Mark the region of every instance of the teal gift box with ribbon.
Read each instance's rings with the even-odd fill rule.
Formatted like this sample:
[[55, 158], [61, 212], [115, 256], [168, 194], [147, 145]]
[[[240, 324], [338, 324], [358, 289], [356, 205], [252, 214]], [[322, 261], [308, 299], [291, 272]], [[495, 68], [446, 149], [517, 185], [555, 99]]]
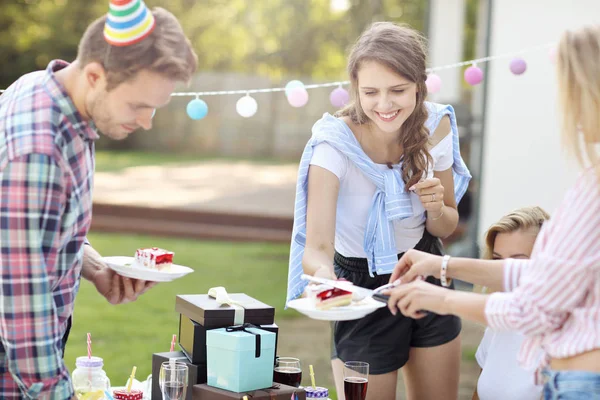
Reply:
[[207, 371], [208, 385], [235, 392], [243, 392], [267, 388], [273, 385], [273, 361], [275, 354], [275, 344], [276, 334], [259, 328], [251, 324], [240, 325], [206, 331], [207, 359]]

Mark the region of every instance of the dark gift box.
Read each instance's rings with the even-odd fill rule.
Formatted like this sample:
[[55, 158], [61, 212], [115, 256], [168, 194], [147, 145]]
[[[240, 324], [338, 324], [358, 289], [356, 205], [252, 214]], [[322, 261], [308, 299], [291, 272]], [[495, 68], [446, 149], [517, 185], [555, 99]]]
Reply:
[[235, 306], [224, 304], [219, 304], [214, 298], [210, 297], [206, 294], [200, 295], [177, 295], [176, 300], [175, 311], [198, 323], [207, 329], [219, 328], [247, 323], [258, 325], [269, 325], [274, 323], [275, 309], [243, 293], [233, 293], [228, 296], [241, 306]]
[[174, 358], [179, 362], [187, 364], [189, 372], [188, 379], [188, 387], [186, 395], [186, 400], [192, 400], [193, 385], [207, 382], [207, 368], [206, 363], [200, 365], [191, 363], [183, 352], [179, 351], [173, 351], [175, 352], [153, 353], [152, 364], [152, 400], [162, 400], [162, 395], [159, 384], [159, 376], [161, 364], [169, 359]]
[[247, 396], [249, 400], [256, 399], [281, 400], [290, 400], [295, 393], [294, 399], [299, 400], [306, 400], [305, 390], [280, 384], [274, 384], [271, 388], [267, 388], [259, 390], [242, 393], [237, 393], [209, 386], [205, 384], [193, 386], [193, 400], [221, 400], [236, 399], [241, 400], [245, 396]]
[[[178, 337], [180, 346], [191, 362], [195, 364], [201, 363], [206, 365], [206, 334], [207, 330], [204, 326], [197, 322], [192, 320], [185, 316], [180, 314], [179, 333]], [[257, 327], [276, 334], [275, 345], [275, 354], [277, 354], [278, 328], [277, 324], [271, 324], [269, 325], [257, 325]]]

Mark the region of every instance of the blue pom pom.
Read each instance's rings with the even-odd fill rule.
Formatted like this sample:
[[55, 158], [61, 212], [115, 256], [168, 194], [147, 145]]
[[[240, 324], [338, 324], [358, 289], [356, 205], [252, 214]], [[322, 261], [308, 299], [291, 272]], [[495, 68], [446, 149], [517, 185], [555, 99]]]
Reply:
[[190, 118], [194, 120], [199, 120], [203, 118], [207, 115], [208, 111], [208, 107], [205, 101], [198, 99], [194, 99], [188, 103], [187, 108], [187, 113]]

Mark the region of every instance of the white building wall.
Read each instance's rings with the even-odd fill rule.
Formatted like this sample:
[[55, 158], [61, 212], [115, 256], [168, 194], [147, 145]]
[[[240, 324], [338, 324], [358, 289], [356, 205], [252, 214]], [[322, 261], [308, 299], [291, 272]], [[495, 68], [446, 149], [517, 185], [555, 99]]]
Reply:
[[[510, 59], [491, 62], [489, 71], [484, 134], [483, 168], [481, 186], [479, 230], [479, 239], [490, 224], [512, 209], [529, 205], [540, 205], [551, 213], [555, 210], [579, 170], [574, 161], [570, 161], [561, 148], [559, 133], [559, 119], [557, 113], [557, 89], [554, 64], [550, 61], [547, 50], [539, 50], [521, 56], [527, 61], [527, 71], [522, 76], [514, 76], [509, 69]], [[600, 23], [600, 0], [492, 0], [490, 55], [510, 53], [550, 42], [557, 42], [563, 30], [591, 23]]]
[[[430, 0], [429, 30], [428, 34], [429, 56], [429, 66], [438, 66], [450, 64], [462, 61], [463, 53], [463, 39], [465, 12], [465, 0]], [[430, 94], [428, 100], [447, 103], [454, 103], [460, 100], [461, 92], [461, 81], [462, 77], [460, 69], [456, 68], [434, 72], [442, 79], [442, 89], [438, 94]]]

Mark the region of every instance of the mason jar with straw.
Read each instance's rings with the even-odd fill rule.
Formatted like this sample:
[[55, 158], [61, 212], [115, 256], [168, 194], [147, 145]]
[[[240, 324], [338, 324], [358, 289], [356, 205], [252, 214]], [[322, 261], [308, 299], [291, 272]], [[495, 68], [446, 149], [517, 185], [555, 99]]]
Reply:
[[314, 374], [313, 365], [309, 365], [309, 368], [312, 386], [304, 387], [306, 394], [307, 399], [313, 398], [317, 398], [328, 399], [328, 389], [323, 387], [317, 387]]
[[72, 381], [76, 397], [80, 400], [102, 400], [106, 398], [105, 394], [110, 388], [110, 381], [103, 369], [103, 358], [92, 356], [91, 334], [87, 332], [87, 356], [78, 357], [76, 360], [76, 367], [72, 374]]

